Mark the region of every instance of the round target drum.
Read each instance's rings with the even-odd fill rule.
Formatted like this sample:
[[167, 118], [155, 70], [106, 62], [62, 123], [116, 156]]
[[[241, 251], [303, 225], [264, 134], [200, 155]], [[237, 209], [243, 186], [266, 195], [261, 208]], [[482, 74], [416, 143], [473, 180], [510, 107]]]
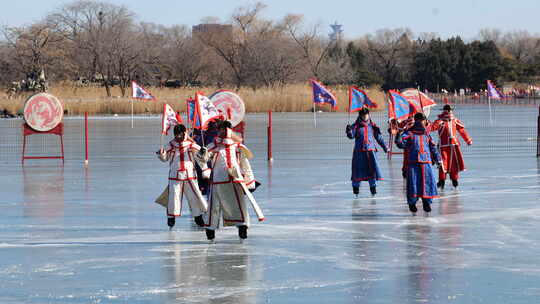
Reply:
[[24, 107], [24, 118], [29, 127], [37, 131], [44, 132], [52, 130], [62, 121], [63, 115], [63, 106], [59, 99], [52, 95], [47, 93], [39, 93], [28, 98]]
[[215, 106], [221, 114], [225, 116], [231, 123], [233, 127], [237, 126], [244, 119], [245, 113], [245, 106], [243, 100], [238, 95], [233, 92], [225, 90], [220, 90], [211, 95], [210, 99]]

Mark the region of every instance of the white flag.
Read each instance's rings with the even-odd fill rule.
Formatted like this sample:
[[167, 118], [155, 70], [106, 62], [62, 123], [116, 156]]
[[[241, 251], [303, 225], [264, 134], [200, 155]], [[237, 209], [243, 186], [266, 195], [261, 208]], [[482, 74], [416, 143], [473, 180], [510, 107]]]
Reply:
[[132, 98], [146, 100], [155, 100], [155, 97], [150, 94], [149, 91], [148, 91], [134, 81], [132, 81]]
[[174, 110], [170, 105], [164, 103], [164, 107], [162, 117], [162, 134], [163, 134], [167, 135], [170, 128], [182, 123], [182, 119], [181, 118]]
[[196, 92], [196, 103], [202, 129], [207, 129], [209, 122], [213, 120], [219, 119], [223, 119], [223, 116], [218, 110], [208, 97], [204, 95], [200, 92]]

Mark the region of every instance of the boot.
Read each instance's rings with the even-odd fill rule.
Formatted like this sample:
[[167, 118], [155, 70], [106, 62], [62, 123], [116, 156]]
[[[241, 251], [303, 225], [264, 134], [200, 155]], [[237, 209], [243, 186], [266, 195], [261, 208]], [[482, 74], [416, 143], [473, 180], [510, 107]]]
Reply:
[[202, 215], [201, 215], [194, 217], [194, 220], [196, 224], [200, 227], [204, 227], [205, 225]]
[[417, 212], [417, 208], [415, 204], [408, 204], [410, 212], [414, 213], [413, 214]]
[[175, 217], [169, 217], [167, 220], [167, 224], [171, 230], [174, 227], [175, 223]]
[[241, 239], [247, 239], [247, 231], [248, 227], [245, 225], [243, 225], [238, 227], [238, 234], [240, 238]]
[[452, 185], [456, 188], [457, 188], [459, 184], [458, 181], [459, 180], [452, 180]]
[[442, 191], [444, 188], [445, 184], [445, 180], [439, 180], [437, 184], [437, 187], [441, 189]]
[[376, 187], [377, 186], [371, 186], [370, 189], [370, 191], [373, 196], [377, 194]]
[[214, 240], [215, 236], [215, 230], [207, 229], [206, 230], [206, 235], [208, 240]]
[[431, 212], [431, 207], [429, 203], [424, 201], [423, 202], [423, 210], [427, 213]]
[[356, 186], [351, 187], [353, 188], [353, 194], [357, 196], [359, 193], [359, 188], [360, 187]]

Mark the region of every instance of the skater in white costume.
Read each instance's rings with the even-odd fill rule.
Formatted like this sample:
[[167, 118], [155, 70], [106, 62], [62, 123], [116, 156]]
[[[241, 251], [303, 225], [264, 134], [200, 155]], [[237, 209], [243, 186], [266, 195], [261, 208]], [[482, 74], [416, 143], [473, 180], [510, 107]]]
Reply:
[[[184, 198], [187, 199], [192, 215], [196, 224], [200, 226], [204, 226], [203, 213], [207, 212], [208, 205], [197, 184], [197, 178], [194, 163], [196, 153], [200, 151], [201, 147], [194, 142], [193, 140], [186, 136], [186, 129], [184, 125], [179, 124], [174, 127], [174, 132], [175, 138], [169, 142], [166, 150], [161, 149], [159, 155], [159, 159], [164, 162], [168, 161], [170, 166], [169, 175], [169, 190], [167, 210], [167, 224], [171, 229], [175, 224], [175, 217], [182, 216], [182, 205]], [[205, 165], [203, 170], [209, 170]]]
[[[218, 138], [217, 136], [214, 143], [209, 146], [208, 151], [201, 156], [201, 163], [206, 160], [210, 159], [212, 164], [212, 172], [210, 177], [211, 191], [209, 202], [209, 210], [207, 216], [206, 224], [207, 228], [206, 233], [209, 240], [215, 239], [215, 232], [219, 227], [221, 218], [224, 226], [237, 226], [240, 239], [247, 239], [247, 230], [250, 224], [247, 201], [246, 196], [245, 189], [254, 190], [256, 187], [256, 183], [248, 158], [251, 158], [251, 152], [240, 142], [231, 129], [231, 125], [229, 121], [225, 121], [220, 124]], [[207, 171], [203, 174], [208, 174]]]

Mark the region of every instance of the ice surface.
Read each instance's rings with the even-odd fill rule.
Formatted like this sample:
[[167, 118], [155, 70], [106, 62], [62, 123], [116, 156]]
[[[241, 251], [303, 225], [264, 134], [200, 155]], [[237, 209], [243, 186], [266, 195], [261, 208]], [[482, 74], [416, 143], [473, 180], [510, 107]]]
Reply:
[[[535, 156], [536, 108], [495, 106], [494, 125], [490, 127], [488, 114], [484, 106], [458, 106], [457, 114], [466, 124], [474, 141], [473, 147], [463, 147], [468, 171], [463, 173], [460, 188], [454, 191], [448, 184], [428, 217], [421, 210], [415, 218], [410, 215], [405, 204], [403, 181], [400, 176], [401, 156], [395, 156], [390, 162], [380, 153], [379, 159], [385, 180], [379, 183], [377, 197], [371, 197], [367, 185], [362, 185], [360, 198], [353, 199], [349, 181], [352, 143], [343, 135], [347, 114], [318, 113], [317, 129], [313, 128], [312, 114], [274, 114], [274, 163], [270, 168], [265, 160], [265, 115], [248, 116], [247, 145], [257, 154], [253, 163], [256, 175], [263, 185], [255, 194], [265, 212], [267, 222], [252, 224], [247, 241], [240, 242], [234, 227], [218, 231], [215, 244], [210, 244], [189, 217], [181, 217], [173, 231], [168, 231], [164, 210], [152, 202], [166, 184], [167, 167], [154, 157], [159, 144], [159, 117], [136, 118], [134, 130], [128, 117], [91, 119], [90, 168], [83, 169], [82, 120], [78, 118], [66, 119], [66, 163], [62, 168], [57, 161], [28, 161], [23, 168], [20, 163], [20, 120], [0, 120], [2, 136], [0, 185], [2, 210], [0, 218], [0, 303], [502, 303], [535, 303], [540, 296], [540, 233], [540, 170]], [[55, 151], [55, 142], [36, 137], [31, 139], [31, 152]], [[385, 130], [384, 114], [374, 114], [377, 123]]]

